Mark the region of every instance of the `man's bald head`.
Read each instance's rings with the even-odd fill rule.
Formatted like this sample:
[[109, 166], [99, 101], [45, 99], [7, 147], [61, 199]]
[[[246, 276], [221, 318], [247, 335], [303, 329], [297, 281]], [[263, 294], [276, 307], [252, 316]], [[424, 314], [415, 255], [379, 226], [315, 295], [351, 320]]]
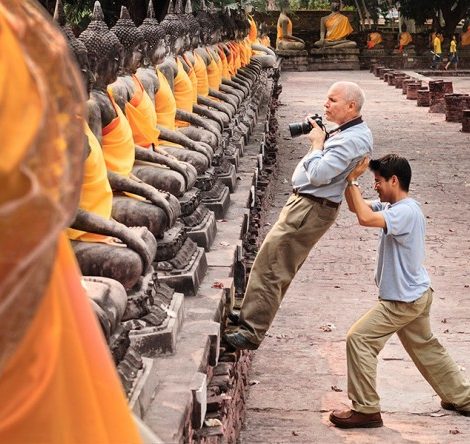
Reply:
[[342, 81], [334, 83], [330, 88], [330, 91], [334, 90], [341, 91], [341, 94], [347, 102], [354, 102], [356, 110], [359, 113], [361, 110], [365, 100], [365, 96], [364, 92], [356, 83], [347, 81]]

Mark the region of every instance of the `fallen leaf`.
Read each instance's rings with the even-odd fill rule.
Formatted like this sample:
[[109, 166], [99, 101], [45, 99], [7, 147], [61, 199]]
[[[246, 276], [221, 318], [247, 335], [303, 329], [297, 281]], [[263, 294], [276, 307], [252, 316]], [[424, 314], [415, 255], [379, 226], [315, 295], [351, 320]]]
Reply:
[[292, 435], [295, 436], [299, 436], [299, 435], [296, 431], [292, 431]]
[[456, 434], [460, 434], [461, 432], [457, 429], [456, 428], [454, 429], [449, 430], [449, 434], [456, 435]]
[[334, 385], [332, 387], [331, 385], [331, 389], [336, 392], [342, 392], [343, 390]]
[[221, 421], [219, 419], [215, 418], [211, 418], [204, 421], [204, 424], [208, 427], [214, 427], [221, 426], [223, 425]]
[[441, 320], [441, 323], [447, 323], [447, 319], [445, 318]]
[[223, 241], [222, 241], [218, 243], [221, 245], [224, 246], [230, 246], [230, 243]]
[[219, 281], [215, 281], [212, 285], [211, 287], [213, 288], [217, 288], [221, 289], [224, 288], [224, 284], [223, 283]]
[[259, 384], [261, 382], [257, 380], [252, 380], [248, 382], [250, 383], [249, 384], [250, 386]]

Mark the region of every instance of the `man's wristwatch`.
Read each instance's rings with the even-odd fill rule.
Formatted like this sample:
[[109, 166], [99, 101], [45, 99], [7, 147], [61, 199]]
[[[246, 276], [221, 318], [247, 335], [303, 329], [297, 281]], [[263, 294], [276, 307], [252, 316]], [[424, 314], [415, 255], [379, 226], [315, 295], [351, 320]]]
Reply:
[[359, 183], [358, 181], [354, 179], [355, 180], [352, 180], [348, 181], [348, 186], [358, 186], [359, 188]]

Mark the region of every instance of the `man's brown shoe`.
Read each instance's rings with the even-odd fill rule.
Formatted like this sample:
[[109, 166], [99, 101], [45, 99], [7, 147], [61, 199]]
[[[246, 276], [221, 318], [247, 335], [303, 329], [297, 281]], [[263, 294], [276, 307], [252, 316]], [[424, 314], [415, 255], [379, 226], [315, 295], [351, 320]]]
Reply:
[[336, 426], [340, 428], [374, 428], [383, 426], [383, 423], [380, 412], [369, 414], [360, 413], [353, 410], [349, 410], [341, 411], [336, 410], [330, 413], [329, 420]]
[[452, 403], [444, 401], [441, 400], [441, 407], [446, 410], [453, 411], [455, 411], [461, 415], [468, 417], [470, 417], [470, 411], [467, 411], [459, 409]]

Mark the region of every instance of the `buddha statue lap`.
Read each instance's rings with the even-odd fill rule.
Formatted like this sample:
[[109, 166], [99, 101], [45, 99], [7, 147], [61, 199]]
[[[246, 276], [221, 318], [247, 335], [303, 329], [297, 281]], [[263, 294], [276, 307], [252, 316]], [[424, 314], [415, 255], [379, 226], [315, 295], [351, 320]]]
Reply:
[[340, 12], [341, 4], [337, 1], [331, 1], [331, 13], [328, 15], [321, 18], [320, 27], [320, 40], [314, 43], [314, 46], [318, 48], [328, 48], [332, 47], [337, 48], [356, 48], [356, 43], [345, 38], [348, 36], [354, 31], [347, 17]]
[[276, 50], [301, 50], [305, 49], [305, 42], [301, 39], [292, 35], [293, 27], [291, 19], [288, 17], [287, 12], [288, 12], [287, 8], [282, 8], [278, 19], [277, 26], [277, 31]]

